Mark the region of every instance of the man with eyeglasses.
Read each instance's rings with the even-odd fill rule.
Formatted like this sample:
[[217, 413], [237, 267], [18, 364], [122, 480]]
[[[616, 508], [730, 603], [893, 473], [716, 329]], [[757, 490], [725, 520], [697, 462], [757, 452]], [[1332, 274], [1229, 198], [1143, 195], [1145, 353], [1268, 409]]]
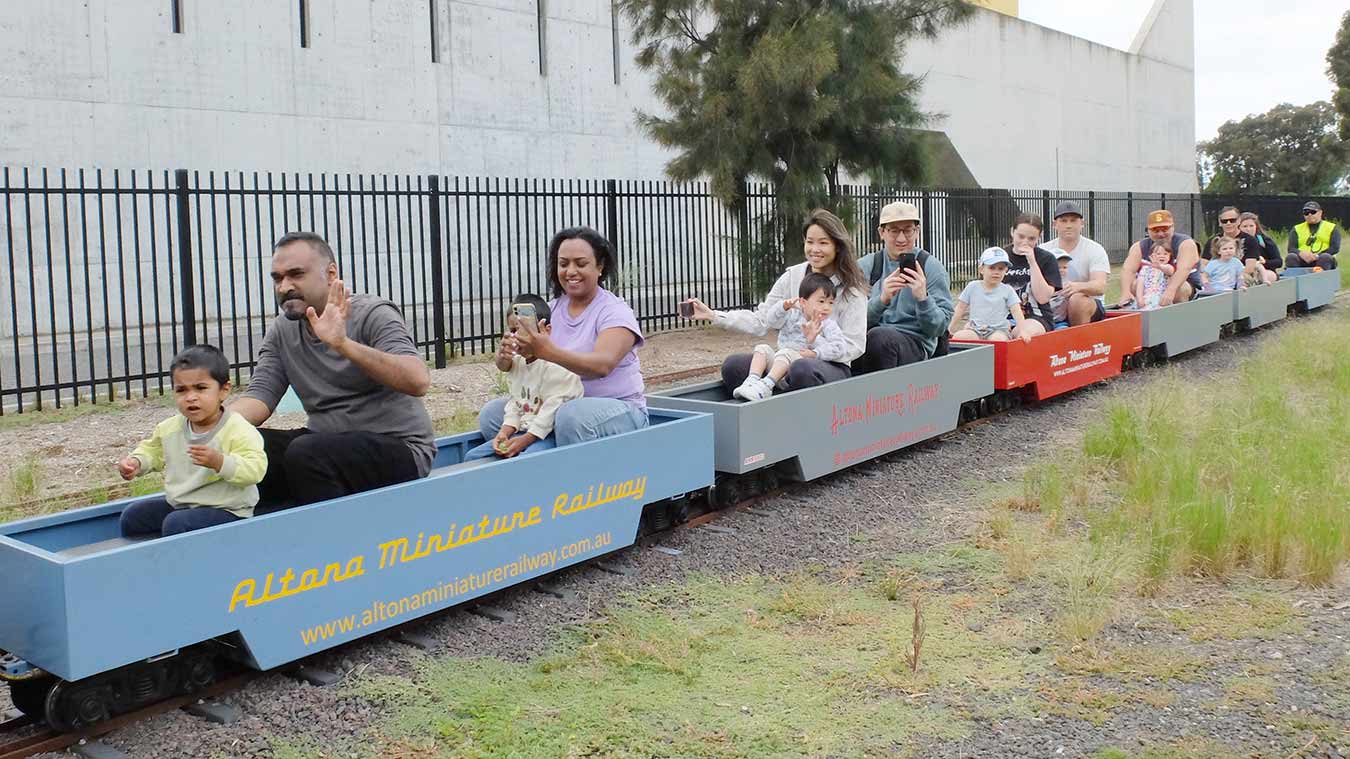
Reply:
[[920, 216], [916, 205], [904, 202], [892, 202], [881, 209], [878, 231], [885, 248], [859, 259], [859, 265], [872, 287], [868, 310], [868, 329], [865, 354], [853, 362], [854, 374], [891, 368], [924, 360], [941, 352], [942, 341], [954, 311], [948, 271], [936, 257], [919, 248]]
[[1290, 233], [1288, 248], [1290, 252], [1286, 257], [1285, 262], [1287, 268], [1313, 267], [1318, 266], [1325, 270], [1337, 268], [1336, 256], [1340, 249], [1341, 239], [1340, 231], [1334, 223], [1323, 218], [1323, 210], [1317, 201], [1308, 201], [1302, 208], [1304, 221], [1293, 228]]

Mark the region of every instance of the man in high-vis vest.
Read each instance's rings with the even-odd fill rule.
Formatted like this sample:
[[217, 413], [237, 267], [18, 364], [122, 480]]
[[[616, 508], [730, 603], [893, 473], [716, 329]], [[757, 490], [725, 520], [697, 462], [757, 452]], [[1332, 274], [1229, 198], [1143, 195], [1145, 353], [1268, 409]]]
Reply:
[[1290, 233], [1288, 247], [1289, 253], [1285, 259], [1286, 267], [1292, 268], [1320, 266], [1324, 271], [1337, 268], [1336, 255], [1339, 251], [1341, 243], [1341, 233], [1334, 223], [1323, 219], [1323, 210], [1317, 201], [1308, 201], [1303, 207], [1304, 222], [1295, 226]]

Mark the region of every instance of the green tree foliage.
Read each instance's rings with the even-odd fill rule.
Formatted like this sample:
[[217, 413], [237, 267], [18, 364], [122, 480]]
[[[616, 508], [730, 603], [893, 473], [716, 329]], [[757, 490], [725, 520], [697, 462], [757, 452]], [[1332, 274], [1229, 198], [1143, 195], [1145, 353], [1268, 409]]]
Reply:
[[1344, 14], [1334, 45], [1327, 52], [1328, 74], [1337, 87], [1332, 100], [1340, 119], [1339, 136], [1343, 141], [1350, 141], [1350, 10]]
[[912, 130], [928, 120], [917, 104], [921, 79], [900, 71], [904, 41], [916, 37], [930, 37], [973, 11], [960, 0], [619, 0], [619, 8], [634, 22], [633, 42], [640, 47], [636, 63], [655, 74], [655, 90], [668, 110], [665, 114], [638, 113], [638, 122], [653, 139], [678, 152], [666, 167], [669, 177], [681, 182], [707, 177], [715, 194], [746, 225], [745, 181], [754, 179], [771, 182], [776, 202], [769, 239], [796, 239], [799, 221], [816, 205], [842, 210], [841, 172], [905, 181], [918, 181], [923, 175], [922, 151]]
[[1330, 102], [1322, 101], [1305, 106], [1279, 105], [1266, 113], [1223, 124], [1214, 139], [1200, 144], [1201, 160], [1209, 177], [1204, 191], [1226, 193], [1315, 195], [1333, 193], [1350, 168], [1350, 144], [1340, 140], [1336, 132], [1336, 114]]

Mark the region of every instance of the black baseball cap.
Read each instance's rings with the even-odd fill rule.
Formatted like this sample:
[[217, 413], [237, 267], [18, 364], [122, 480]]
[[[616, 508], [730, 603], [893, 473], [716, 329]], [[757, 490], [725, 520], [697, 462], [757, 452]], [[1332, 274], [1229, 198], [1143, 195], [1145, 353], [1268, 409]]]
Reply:
[[1057, 219], [1062, 216], [1069, 215], [1076, 215], [1081, 218], [1083, 215], [1080, 205], [1075, 201], [1067, 200], [1059, 203], [1056, 208], [1053, 218]]
[[1302, 206], [1302, 211], [1320, 211], [1323, 209], [1318, 202], [1314, 201], [1308, 201]]

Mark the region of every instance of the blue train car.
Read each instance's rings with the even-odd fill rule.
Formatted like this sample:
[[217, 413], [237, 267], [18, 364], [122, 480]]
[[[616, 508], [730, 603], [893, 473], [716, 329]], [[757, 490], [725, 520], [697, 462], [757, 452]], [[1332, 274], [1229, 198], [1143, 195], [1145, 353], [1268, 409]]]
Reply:
[[649, 407], [711, 414], [715, 421], [715, 465], [718, 472], [740, 475], [788, 461], [791, 479], [809, 480], [951, 431], [959, 424], [962, 404], [993, 393], [993, 348], [987, 345], [957, 346], [946, 356], [748, 403], [733, 398], [721, 382], [696, 384], [648, 395]]
[[[52, 726], [71, 729], [141, 705], [98, 693], [85, 679], [105, 683], [109, 672], [127, 667], [180, 681], [180, 693], [211, 682], [210, 657], [223, 652], [247, 666], [266, 670], [634, 543], [644, 505], [709, 487], [713, 480], [712, 417], [675, 411], [653, 411], [650, 428], [514, 459], [456, 466], [467, 449], [481, 441], [476, 433], [440, 440], [435, 470], [425, 479], [168, 538], [133, 542], [118, 537], [118, 519], [129, 500], [3, 525], [0, 535], [0, 647], [11, 654], [4, 667], [11, 679], [34, 674], [33, 666], [59, 680], [56, 690], [43, 696]], [[206, 641], [220, 647], [210, 655], [164, 657]], [[36, 697], [13, 684], [16, 704], [31, 712]], [[146, 669], [162, 657], [181, 665]], [[132, 674], [120, 687], [132, 687], [143, 674]]]

